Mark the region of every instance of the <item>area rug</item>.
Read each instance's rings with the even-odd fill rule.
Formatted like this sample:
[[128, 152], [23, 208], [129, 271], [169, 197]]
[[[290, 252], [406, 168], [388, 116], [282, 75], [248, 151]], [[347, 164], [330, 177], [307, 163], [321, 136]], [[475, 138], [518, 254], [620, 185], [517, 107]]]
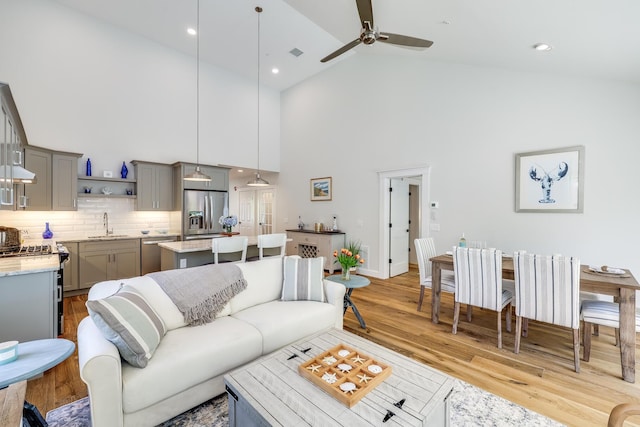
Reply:
[[[497, 427], [518, 426], [536, 427], [540, 426], [549, 427], [558, 427], [563, 425], [548, 418], [460, 380], [455, 380], [454, 390], [450, 397], [451, 426], [460, 427], [482, 426], [487, 427], [493, 426]], [[228, 409], [226, 395], [221, 395], [206, 402], [160, 425], [162, 427], [217, 427], [228, 426]], [[50, 427], [91, 427], [88, 397], [84, 398], [48, 412], [45, 419]]]

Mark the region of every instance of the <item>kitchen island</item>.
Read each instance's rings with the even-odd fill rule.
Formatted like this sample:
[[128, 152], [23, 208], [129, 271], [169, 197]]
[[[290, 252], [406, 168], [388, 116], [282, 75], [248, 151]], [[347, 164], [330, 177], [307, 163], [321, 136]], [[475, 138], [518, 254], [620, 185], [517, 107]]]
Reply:
[[[161, 270], [166, 270], [191, 267], [213, 263], [212, 244], [212, 238], [170, 242], [162, 242], [158, 244], [161, 250]], [[247, 258], [255, 256], [258, 256], [257, 241], [257, 236], [248, 236]], [[220, 259], [224, 259], [223, 254]]]
[[57, 253], [45, 256], [31, 256], [4, 258], [0, 260], [0, 326], [0, 342], [15, 340], [22, 342], [40, 339], [57, 337], [57, 302], [60, 297], [57, 285], [57, 272], [60, 267], [60, 260]]

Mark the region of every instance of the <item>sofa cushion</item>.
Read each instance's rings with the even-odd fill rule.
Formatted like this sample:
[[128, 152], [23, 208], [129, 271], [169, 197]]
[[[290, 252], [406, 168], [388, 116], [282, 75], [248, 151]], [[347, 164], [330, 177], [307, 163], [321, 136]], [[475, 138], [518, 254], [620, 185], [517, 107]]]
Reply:
[[336, 311], [342, 309], [331, 304], [311, 301], [280, 301], [276, 300], [245, 309], [231, 316], [252, 325], [262, 333], [263, 344], [262, 353], [266, 354], [311, 334], [334, 327], [337, 315]]
[[168, 332], [145, 369], [138, 369], [126, 364], [122, 364], [123, 409], [125, 413], [132, 413], [152, 405], [253, 360], [261, 355], [262, 347], [262, 337], [257, 329], [245, 322], [226, 316], [204, 325], [176, 329]]
[[303, 300], [323, 302], [326, 301], [323, 282], [324, 272], [324, 257], [314, 258], [302, 258], [298, 256], [288, 256], [284, 257], [283, 278], [283, 283], [281, 297], [282, 301], [296, 301]]
[[130, 286], [124, 284], [116, 294], [106, 298], [95, 300], [90, 300], [86, 303], [90, 316], [105, 338], [114, 344], [118, 349], [122, 358], [135, 367], [142, 368], [146, 366], [166, 332], [165, 324], [145, 298], [140, 293]]
[[242, 271], [247, 284], [247, 288], [231, 300], [231, 313], [237, 312], [249, 307], [266, 302], [279, 299], [282, 287], [282, 258], [278, 257], [270, 257], [265, 259], [257, 261], [236, 264]]

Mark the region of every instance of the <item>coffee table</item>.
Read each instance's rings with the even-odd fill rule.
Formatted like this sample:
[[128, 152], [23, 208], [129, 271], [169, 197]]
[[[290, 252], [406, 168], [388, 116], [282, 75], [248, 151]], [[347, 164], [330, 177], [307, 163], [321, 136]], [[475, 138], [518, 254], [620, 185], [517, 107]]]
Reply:
[[[351, 333], [334, 328], [308, 337], [274, 352], [231, 372], [224, 377], [229, 403], [229, 426], [346, 426], [379, 425], [391, 426], [447, 426], [449, 422], [449, 407], [448, 398], [453, 388], [453, 379], [445, 374]], [[349, 408], [298, 373], [298, 366], [342, 342], [392, 367], [391, 375], [367, 394], [353, 407]]]

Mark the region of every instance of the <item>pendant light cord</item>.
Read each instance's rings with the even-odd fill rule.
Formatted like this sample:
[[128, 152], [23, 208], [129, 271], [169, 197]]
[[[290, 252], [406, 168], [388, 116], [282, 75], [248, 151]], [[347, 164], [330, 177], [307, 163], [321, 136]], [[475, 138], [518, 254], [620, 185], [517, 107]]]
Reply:
[[258, 14], [258, 24], [257, 39], [258, 37], [257, 50], [258, 54], [257, 61], [257, 85], [258, 89], [257, 94], [257, 172], [259, 177], [260, 171], [260, 61], [260, 15], [263, 10], [259, 5], [255, 9]]
[[196, 87], [197, 91], [196, 96], [196, 131], [197, 153], [197, 161], [196, 163], [199, 167], [199, 88], [200, 66], [200, 24], [200, 0], [197, 0], [197, 10], [196, 33], [196, 54], [197, 58]]

